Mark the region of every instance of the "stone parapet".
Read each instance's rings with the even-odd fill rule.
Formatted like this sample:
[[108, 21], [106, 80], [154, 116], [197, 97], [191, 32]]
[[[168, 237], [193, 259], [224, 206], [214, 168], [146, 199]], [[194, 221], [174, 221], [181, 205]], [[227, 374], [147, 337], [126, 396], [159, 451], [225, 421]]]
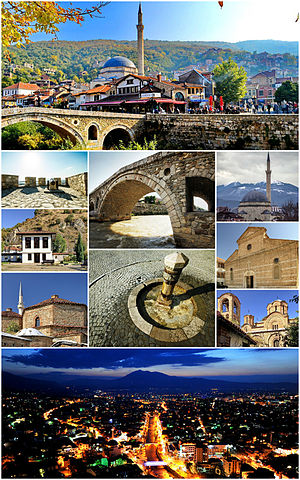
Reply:
[[19, 176], [15, 175], [12, 175], [2, 174], [1, 179], [2, 177], [2, 189], [17, 189], [19, 185]]
[[25, 177], [25, 187], [36, 187], [36, 177]]
[[83, 194], [83, 195], [87, 195], [88, 185], [88, 181], [87, 172], [86, 172], [78, 174], [66, 178], [66, 180], [67, 186]]
[[39, 178], [38, 179], [38, 185], [41, 186], [46, 186], [46, 179], [45, 177], [41, 177]]

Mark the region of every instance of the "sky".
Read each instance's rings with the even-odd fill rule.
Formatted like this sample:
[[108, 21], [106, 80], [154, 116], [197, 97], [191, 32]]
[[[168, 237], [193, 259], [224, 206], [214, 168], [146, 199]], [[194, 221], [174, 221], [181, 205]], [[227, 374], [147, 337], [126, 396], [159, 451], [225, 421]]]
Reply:
[[72, 355], [65, 349], [2, 349], [3, 369], [8, 372], [19, 375], [48, 374], [52, 373], [84, 376], [116, 378], [122, 377], [138, 369], [142, 370], [160, 372], [168, 375], [190, 377], [227, 378], [230, 371], [230, 376], [237, 381], [251, 379], [258, 375], [271, 381], [278, 381], [294, 377], [297, 373], [298, 363], [298, 354], [297, 349], [253, 349], [186, 349], [182, 348], [178, 349], [169, 348], [165, 349], [156, 348], [138, 349], [72, 349]]
[[[259, 151], [247, 152], [217, 152], [217, 185], [227, 185], [232, 182], [251, 183], [266, 182], [266, 174], [265, 174], [267, 159], [267, 152]], [[271, 182], [278, 181], [292, 184], [298, 187], [298, 152], [274, 152], [270, 152], [271, 178]]]
[[34, 216], [34, 209], [2, 209], [1, 214], [1, 222], [2, 228], [7, 228], [14, 227], [17, 223], [21, 223], [27, 219], [29, 218], [33, 218]]
[[[189, 1], [161, 2], [146, 1], [142, 3], [145, 39], [158, 40], [207, 41], [224, 41], [233, 42], [256, 39], [298, 40], [299, 32], [299, 23], [295, 23], [299, 9], [298, 0], [290, 0], [284, 3], [273, 0], [239, 0], [231, 1], [225, 0], [223, 8], [219, 6], [217, 0], [191, 2]], [[101, 39], [136, 40], [136, 30], [138, 2], [121, 2], [113, 1], [102, 9], [102, 18], [87, 18], [81, 27], [72, 22], [61, 25], [58, 40], [79, 40]], [[76, 2], [72, 4], [82, 8], [89, 8], [98, 2]], [[48, 34], [37, 34], [32, 37], [34, 41], [39, 40], [52, 39]], [[62, 7], [68, 8], [71, 3], [61, 2]]]
[[87, 273], [2, 273], [2, 309], [11, 308], [17, 312], [17, 308], [19, 293], [19, 289], [20, 281], [22, 284], [23, 296], [23, 300], [25, 307], [33, 305], [51, 297], [51, 295], [57, 294], [61, 298], [77, 302], [87, 304]]
[[[277, 299], [286, 301], [288, 305], [288, 314], [290, 318], [298, 317], [298, 312], [299, 306], [294, 302], [290, 301], [294, 296], [298, 294], [298, 290], [281, 290], [277, 291], [271, 290], [266, 290], [262, 291], [256, 290], [238, 290], [232, 291], [228, 290], [217, 290], [217, 298], [218, 298], [225, 293], [233, 293], [240, 300], [241, 306], [241, 327], [243, 324], [243, 316], [249, 314], [254, 315], [254, 322], [261, 321], [267, 314], [267, 305]], [[217, 306], [217, 299], [216, 303]]]
[[89, 152], [89, 191], [90, 193], [102, 183], [120, 169], [125, 166], [143, 159], [156, 153], [155, 151], [112, 151], [108, 152], [103, 151], [99, 152]]
[[291, 223], [293, 222], [285, 223], [281, 222], [275, 223], [261, 223], [263, 222], [255, 223], [230, 223], [231, 224], [221, 223], [217, 223], [217, 256], [225, 260], [238, 248], [237, 240], [245, 231], [250, 226], [263, 227], [267, 228], [267, 234], [270, 238], [298, 240], [298, 223]]
[[19, 152], [2, 152], [2, 173], [14, 175], [19, 175], [19, 180], [24, 180], [26, 176], [53, 178], [54, 177], [59, 177], [63, 178], [87, 171], [87, 152], [60, 152], [26, 151]]

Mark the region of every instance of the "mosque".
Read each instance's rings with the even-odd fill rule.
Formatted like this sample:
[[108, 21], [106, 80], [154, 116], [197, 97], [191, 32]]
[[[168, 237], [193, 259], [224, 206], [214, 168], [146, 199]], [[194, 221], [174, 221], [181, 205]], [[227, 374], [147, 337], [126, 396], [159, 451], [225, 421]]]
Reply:
[[238, 210], [238, 214], [246, 221], [272, 221], [271, 200], [271, 177], [270, 160], [270, 156], [268, 152], [267, 161], [266, 180], [266, 194], [263, 193], [256, 190], [252, 190], [245, 195], [239, 205]]

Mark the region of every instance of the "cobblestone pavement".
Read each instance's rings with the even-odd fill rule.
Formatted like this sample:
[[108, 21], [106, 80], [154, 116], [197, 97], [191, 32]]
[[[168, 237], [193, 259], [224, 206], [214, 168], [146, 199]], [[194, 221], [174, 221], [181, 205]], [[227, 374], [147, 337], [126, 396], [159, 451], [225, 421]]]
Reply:
[[60, 186], [58, 191], [50, 191], [43, 187], [37, 186], [39, 187], [24, 187], [12, 190], [13, 189], [6, 189], [2, 190], [2, 208], [40, 208], [44, 209], [51, 208], [87, 208], [87, 197], [69, 187]]
[[162, 276], [164, 257], [173, 250], [143, 250], [109, 251], [91, 250], [90, 254], [89, 293], [89, 314], [90, 346], [112, 346], [116, 347], [127, 346], [147, 346], [151, 347], [160, 346], [215, 346], [215, 308], [214, 304], [215, 294], [211, 288], [215, 280], [214, 251], [194, 250], [188, 250], [184, 251], [190, 260], [189, 264], [183, 271], [180, 280], [194, 287], [207, 285], [207, 293], [197, 294], [193, 297], [198, 305], [202, 305], [201, 310], [206, 310], [204, 334], [198, 334], [194, 337], [184, 342], [168, 344], [164, 342], [157, 341], [142, 333], [134, 324], [130, 317], [127, 305], [129, 294], [133, 288], [145, 281]]
[[89, 238], [90, 248], [175, 248], [171, 223], [168, 215], [147, 215], [145, 216], [132, 216], [131, 220], [126, 220], [115, 222], [101, 222], [89, 221]]
[[10, 264], [6, 263], [2, 263], [2, 271], [18, 272], [19, 271], [25, 272], [30, 271], [54, 271], [58, 272], [71, 271], [87, 271], [87, 267], [79, 265], [48, 265], [34, 264], [12, 263]]

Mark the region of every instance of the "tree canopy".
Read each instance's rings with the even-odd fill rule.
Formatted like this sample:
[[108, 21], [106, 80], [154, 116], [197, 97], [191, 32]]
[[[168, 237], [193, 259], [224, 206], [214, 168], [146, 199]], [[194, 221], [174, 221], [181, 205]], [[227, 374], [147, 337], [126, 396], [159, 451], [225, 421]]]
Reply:
[[64, 8], [56, 2], [50, 1], [7, 1], [2, 3], [2, 44], [5, 52], [8, 56], [8, 47], [14, 45], [20, 48], [26, 44], [30, 43], [30, 36], [36, 33], [41, 32], [53, 35], [56, 39], [56, 35], [59, 30], [58, 25], [62, 23], [73, 22], [80, 24], [84, 21], [85, 16], [93, 17], [101, 13], [101, 9], [109, 2], [100, 2], [90, 8], [83, 9], [78, 7]]
[[298, 102], [298, 83], [295, 83], [290, 81], [286, 81], [276, 90], [275, 95], [275, 100], [278, 102], [285, 100], [285, 101]]
[[222, 96], [225, 104], [232, 102], [236, 102], [245, 96], [247, 90], [246, 89], [247, 74], [243, 66], [239, 67], [235, 61], [231, 58], [227, 59], [229, 60], [224, 61], [220, 64], [216, 65], [213, 71], [214, 76], [214, 80], [216, 84], [216, 88], [215, 92], [218, 97]]

